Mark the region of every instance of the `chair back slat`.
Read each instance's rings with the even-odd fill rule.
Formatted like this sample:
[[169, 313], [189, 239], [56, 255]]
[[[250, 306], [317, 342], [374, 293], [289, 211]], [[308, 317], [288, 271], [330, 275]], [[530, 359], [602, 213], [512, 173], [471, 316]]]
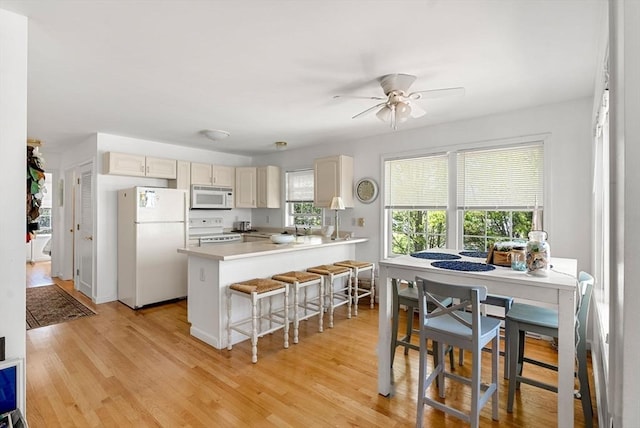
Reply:
[[[485, 299], [487, 294], [487, 289], [483, 286], [477, 286], [457, 285], [441, 283], [424, 278], [416, 277], [416, 282], [418, 290], [420, 310], [426, 325], [429, 325], [429, 320], [439, 317], [447, 316], [470, 329], [474, 341], [478, 340], [480, 320], [480, 301]], [[443, 305], [443, 300], [448, 298], [458, 299], [457, 303], [449, 306]], [[471, 317], [463, 317], [462, 314], [466, 309]], [[428, 302], [435, 303], [434, 307], [430, 310], [427, 304]]]

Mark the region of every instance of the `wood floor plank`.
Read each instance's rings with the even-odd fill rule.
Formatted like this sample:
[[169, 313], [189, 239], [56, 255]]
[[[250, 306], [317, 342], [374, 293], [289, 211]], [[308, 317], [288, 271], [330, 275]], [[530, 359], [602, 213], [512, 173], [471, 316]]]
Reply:
[[[27, 331], [27, 417], [31, 427], [106, 427], [110, 426], [165, 427], [257, 426], [264, 427], [409, 427], [415, 424], [418, 367], [418, 354], [414, 350], [405, 356], [401, 348], [397, 350], [393, 373], [395, 393], [391, 398], [377, 395], [377, 334], [378, 310], [361, 303], [358, 316], [347, 320], [345, 307], [337, 309], [334, 326], [319, 334], [315, 318], [301, 323], [300, 343], [282, 348], [282, 331], [259, 339], [257, 364], [250, 363], [251, 347], [247, 340], [234, 346], [232, 351], [214, 349], [190, 335], [186, 314], [186, 300], [135, 311], [118, 302], [96, 305], [73, 289], [73, 283], [54, 280], [96, 311], [98, 315]], [[483, 407], [480, 426], [509, 428], [556, 426], [556, 398], [554, 393], [523, 385], [516, 398], [513, 414], [506, 413], [508, 383], [500, 378], [500, 422], [492, 421], [490, 405]], [[461, 421], [425, 406], [425, 425], [433, 427], [458, 427]], [[558, 356], [547, 341], [528, 340], [527, 353], [553, 362]], [[465, 410], [470, 398], [469, 391], [449, 381], [447, 385], [447, 402], [457, 399]], [[554, 382], [556, 374], [543, 370], [531, 371], [542, 380]], [[583, 424], [580, 401], [575, 399], [574, 413], [577, 428]], [[483, 358], [483, 373], [489, 373], [490, 359], [487, 353]], [[469, 372], [469, 357], [465, 367], [455, 368], [461, 373]]]

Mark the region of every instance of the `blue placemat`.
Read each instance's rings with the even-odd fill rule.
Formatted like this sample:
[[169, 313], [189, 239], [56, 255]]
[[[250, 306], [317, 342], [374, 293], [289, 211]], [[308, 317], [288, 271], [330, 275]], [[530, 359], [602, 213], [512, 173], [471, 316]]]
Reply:
[[486, 259], [488, 254], [487, 252], [479, 251], [462, 251], [458, 253], [463, 256], [474, 258], [482, 258]]
[[495, 266], [482, 263], [471, 262], [465, 261], [436, 261], [431, 264], [432, 266], [444, 269], [460, 271], [472, 271], [474, 272], [491, 271], [495, 269]]
[[418, 252], [410, 254], [413, 257], [432, 260], [454, 260], [462, 258], [459, 255], [444, 253], [430, 252]]

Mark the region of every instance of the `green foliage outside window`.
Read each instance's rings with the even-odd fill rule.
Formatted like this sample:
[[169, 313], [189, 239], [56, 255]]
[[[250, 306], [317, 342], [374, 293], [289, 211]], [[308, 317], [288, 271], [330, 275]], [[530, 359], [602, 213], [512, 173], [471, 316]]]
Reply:
[[314, 207], [313, 202], [292, 202], [288, 203], [289, 217], [288, 225], [294, 226], [293, 225], [317, 227], [322, 227], [322, 209]]
[[463, 245], [466, 250], [486, 251], [493, 246], [494, 243], [500, 241], [506, 241], [519, 238], [526, 240], [532, 224], [532, 211], [492, 211], [478, 210], [476, 211], [465, 211], [464, 216]]
[[446, 211], [442, 210], [392, 210], [392, 254], [407, 254], [432, 248], [442, 248], [446, 247]]

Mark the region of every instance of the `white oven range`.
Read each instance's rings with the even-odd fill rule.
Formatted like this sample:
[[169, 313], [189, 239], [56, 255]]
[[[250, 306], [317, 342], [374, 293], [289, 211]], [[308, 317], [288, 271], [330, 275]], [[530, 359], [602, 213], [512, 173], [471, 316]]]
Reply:
[[222, 224], [224, 220], [221, 218], [189, 218], [189, 246], [200, 246], [242, 242], [242, 235], [238, 233], [234, 233], [224, 232]]

